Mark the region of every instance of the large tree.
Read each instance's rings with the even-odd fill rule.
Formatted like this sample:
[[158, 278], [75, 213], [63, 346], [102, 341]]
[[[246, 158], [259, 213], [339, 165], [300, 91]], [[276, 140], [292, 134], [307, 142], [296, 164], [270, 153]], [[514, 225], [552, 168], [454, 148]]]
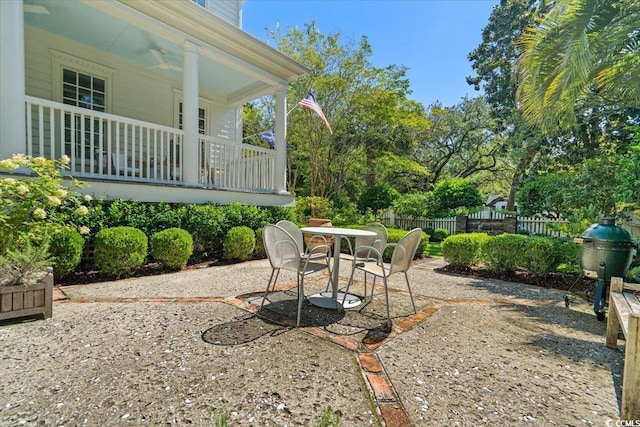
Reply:
[[370, 61], [372, 50], [365, 36], [357, 40], [343, 40], [340, 33], [321, 34], [313, 21], [303, 29], [291, 28], [285, 35], [277, 28], [270, 35], [279, 49], [310, 68], [310, 73], [292, 83], [287, 98], [296, 102], [312, 91], [335, 132], [331, 135], [319, 118], [307, 110], [293, 108], [288, 118], [289, 170], [290, 189], [294, 194], [353, 199], [365, 185], [377, 184], [376, 165], [378, 159], [390, 153], [400, 154], [410, 152], [421, 129], [429, 125], [421, 105], [408, 99], [410, 92], [405, 67], [393, 65], [382, 68], [374, 67]]
[[465, 97], [458, 105], [450, 107], [444, 107], [439, 104], [433, 105], [429, 108], [427, 116], [431, 126], [422, 134], [422, 140], [414, 154], [417, 162], [423, 165], [430, 173], [429, 182], [425, 189], [429, 190], [442, 178], [451, 177], [466, 178], [484, 171], [497, 171], [501, 165], [503, 137], [496, 127], [496, 122], [490, 113], [490, 108], [482, 97], [470, 99]]
[[529, 126], [521, 117], [516, 102], [517, 83], [512, 77], [514, 65], [519, 55], [518, 41], [527, 27], [533, 24], [546, 8], [546, 2], [542, 0], [501, 0], [500, 5], [493, 9], [487, 25], [483, 30], [481, 43], [468, 57], [477, 76], [467, 77], [468, 82], [478, 90], [482, 90], [492, 108], [492, 114], [499, 120], [498, 125], [508, 133], [502, 151], [511, 163], [507, 169], [512, 171], [507, 208], [513, 211], [515, 204], [515, 195], [528, 171], [533, 165], [543, 147], [547, 144], [547, 140]]
[[579, 122], [575, 114], [576, 104], [580, 104], [584, 98], [596, 98], [596, 104], [615, 105], [622, 110], [629, 107], [640, 108], [640, 2], [636, 0], [556, 0], [553, 7], [538, 24], [529, 28], [520, 41], [521, 53], [517, 65], [519, 84], [517, 95], [525, 116], [532, 124], [548, 131], [569, 128]]

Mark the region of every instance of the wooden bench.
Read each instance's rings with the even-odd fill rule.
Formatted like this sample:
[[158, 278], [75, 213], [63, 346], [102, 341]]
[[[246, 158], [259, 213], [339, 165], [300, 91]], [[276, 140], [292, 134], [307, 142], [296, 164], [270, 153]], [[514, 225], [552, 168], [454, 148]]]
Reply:
[[621, 277], [612, 277], [610, 288], [606, 343], [609, 348], [616, 349], [620, 328], [626, 340], [623, 379], [621, 410], [621, 419], [626, 420], [640, 420], [640, 302], [632, 291], [640, 291], [640, 284], [625, 283]]

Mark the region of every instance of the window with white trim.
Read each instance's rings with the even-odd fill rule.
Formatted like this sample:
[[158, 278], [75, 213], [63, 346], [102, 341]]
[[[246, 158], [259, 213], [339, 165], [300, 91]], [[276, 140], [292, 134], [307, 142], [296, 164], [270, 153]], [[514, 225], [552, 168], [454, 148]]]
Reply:
[[63, 68], [63, 103], [93, 110], [105, 112], [106, 98], [106, 80], [84, 73], [69, 69]]
[[[206, 134], [206, 110], [203, 108], [198, 108], [198, 130], [200, 134]], [[179, 129], [183, 129], [183, 103], [181, 102], [179, 103], [178, 120], [178, 125]]]
[[[51, 50], [54, 82], [54, 99], [64, 104], [98, 112], [108, 112], [110, 103], [110, 82], [115, 72], [113, 69], [55, 50]], [[101, 138], [100, 119], [95, 118], [91, 121], [91, 114], [67, 113], [64, 118], [65, 142], [64, 154], [88, 158], [91, 150], [96, 151]]]

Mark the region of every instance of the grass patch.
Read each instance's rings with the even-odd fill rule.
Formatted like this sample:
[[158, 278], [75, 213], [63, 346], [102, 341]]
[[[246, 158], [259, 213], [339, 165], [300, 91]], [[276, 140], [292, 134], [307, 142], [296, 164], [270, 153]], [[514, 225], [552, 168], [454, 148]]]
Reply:
[[441, 242], [431, 242], [431, 240], [428, 244], [428, 256], [432, 257], [436, 257], [443, 258]]

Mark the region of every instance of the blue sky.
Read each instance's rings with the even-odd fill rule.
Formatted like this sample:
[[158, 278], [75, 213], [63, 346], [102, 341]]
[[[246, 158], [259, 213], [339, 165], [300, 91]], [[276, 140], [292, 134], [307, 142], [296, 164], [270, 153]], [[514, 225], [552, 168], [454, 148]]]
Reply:
[[278, 23], [284, 33], [290, 27], [304, 28], [304, 24], [315, 20], [320, 31], [324, 34], [340, 32], [344, 41], [367, 35], [373, 51], [372, 61], [375, 66], [382, 67], [393, 64], [409, 67], [407, 75], [411, 83], [412, 94], [410, 98], [423, 103], [425, 107], [437, 101], [446, 106], [457, 104], [466, 95], [472, 97], [480, 94], [466, 83], [466, 76], [475, 75], [466, 56], [481, 43], [481, 30], [486, 26], [493, 7], [499, 4], [499, 0], [247, 0], [243, 7], [243, 29], [264, 42], [267, 38], [266, 28], [274, 29]]

